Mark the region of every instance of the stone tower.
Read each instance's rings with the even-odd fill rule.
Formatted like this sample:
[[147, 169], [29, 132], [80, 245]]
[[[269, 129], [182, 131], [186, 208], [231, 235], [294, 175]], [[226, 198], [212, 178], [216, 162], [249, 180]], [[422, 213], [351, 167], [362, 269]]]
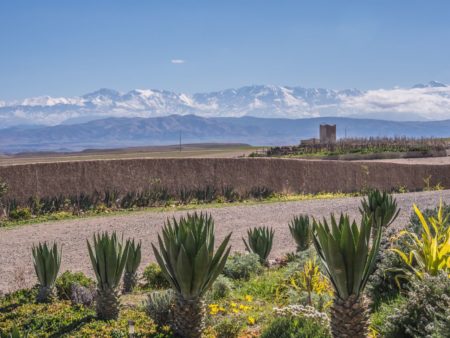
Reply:
[[324, 124], [325, 125], [320, 125], [320, 142], [321, 144], [325, 144], [336, 143], [336, 125], [332, 125]]

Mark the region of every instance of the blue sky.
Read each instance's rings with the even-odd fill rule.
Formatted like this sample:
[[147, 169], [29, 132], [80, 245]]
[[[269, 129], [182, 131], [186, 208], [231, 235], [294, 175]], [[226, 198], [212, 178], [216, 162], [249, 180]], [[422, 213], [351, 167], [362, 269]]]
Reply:
[[[216, 90], [253, 84], [300, 85], [308, 87], [376, 89], [410, 85], [436, 79], [450, 84], [450, 1], [416, 1], [412, 0], [380, 1], [268, 1], [233, 0], [213, 1], [44, 1], [11, 1], [0, 1], [0, 100], [8, 100], [40, 95], [65, 96], [77, 96], [104, 87], [125, 91], [135, 88], [158, 88], [190, 93]], [[185, 60], [175, 64], [171, 60]]]

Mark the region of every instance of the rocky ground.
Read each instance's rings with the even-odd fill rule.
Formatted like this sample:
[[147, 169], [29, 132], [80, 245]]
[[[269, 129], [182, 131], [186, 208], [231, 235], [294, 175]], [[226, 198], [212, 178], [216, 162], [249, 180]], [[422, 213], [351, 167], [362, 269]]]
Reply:
[[[0, 229], [0, 292], [6, 292], [34, 284], [35, 280], [31, 256], [31, 245], [40, 241], [55, 241], [61, 244], [63, 248], [63, 254], [61, 270], [81, 271], [92, 276], [91, 268], [86, 245], [86, 239], [90, 239], [93, 233], [100, 231], [116, 231], [126, 237], [134, 237], [142, 241], [143, 251], [143, 259], [141, 268], [154, 259], [151, 249], [151, 243], [156, 241], [158, 233], [167, 217], [178, 216], [187, 213], [183, 211], [174, 211], [163, 212], [141, 211], [121, 215], [107, 216], [52, 222], [9, 228]], [[272, 226], [276, 231], [272, 257], [277, 257], [296, 248], [290, 235], [287, 224], [294, 214], [304, 213], [320, 218], [327, 215], [331, 212], [338, 213], [343, 212], [348, 213], [353, 217], [359, 217], [358, 207], [360, 203], [360, 198], [340, 198], [324, 200], [312, 200], [295, 202], [268, 203], [253, 205], [241, 205], [208, 209], [207, 205], [199, 206], [199, 210], [212, 213], [216, 226], [216, 241], [222, 240], [227, 233], [233, 232], [231, 243], [234, 250], [243, 251], [244, 247], [241, 237], [245, 236], [247, 228], [262, 225]], [[450, 189], [445, 191], [408, 193], [395, 196], [402, 210], [394, 226], [402, 227], [408, 220], [414, 202], [421, 208], [433, 207], [439, 204], [441, 197], [445, 202], [450, 203]]]

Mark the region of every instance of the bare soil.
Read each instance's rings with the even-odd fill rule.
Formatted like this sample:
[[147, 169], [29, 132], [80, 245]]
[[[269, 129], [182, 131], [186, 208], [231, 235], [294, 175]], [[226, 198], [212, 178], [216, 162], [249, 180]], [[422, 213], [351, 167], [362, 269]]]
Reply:
[[182, 146], [181, 152], [178, 145], [166, 146], [158, 146], [138, 147], [119, 149], [91, 150], [87, 150], [80, 152], [60, 153], [44, 152], [28, 153], [13, 155], [2, 155], [0, 152], [0, 166], [19, 164], [46, 163], [81, 161], [124, 159], [170, 158], [196, 158], [200, 157], [213, 158], [234, 158], [247, 156], [258, 148], [243, 144], [189, 144]]
[[[61, 270], [81, 271], [93, 277], [86, 245], [86, 239], [91, 239], [93, 233], [100, 231], [116, 231], [126, 237], [133, 237], [142, 241], [143, 253], [142, 270], [145, 265], [154, 260], [150, 244], [156, 242], [158, 233], [167, 217], [177, 217], [186, 213], [185, 211], [165, 212], [142, 211], [129, 214], [88, 218], [44, 223], [17, 227], [0, 229], [0, 292], [7, 292], [36, 283], [32, 264], [31, 251], [32, 244], [41, 241], [55, 241], [63, 246], [63, 254]], [[244, 247], [241, 238], [246, 235], [246, 230], [251, 227], [265, 225], [273, 227], [276, 231], [272, 254], [272, 258], [278, 257], [287, 252], [294, 250], [295, 245], [289, 233], [287, 225], [292, 216], [303, 212], [318, 218], [328, 216], [330, 212], [337, 214], [341, 212], [349, 213], [351, 217], [359, 217], [358, 207], [360, 203], [360, 198], [339, 198], [339, 199], [273, 203], [253, 205], [242, 205], [208, 209], [206, 205], [199, 207], [199, 211], [209, 212], [214, 216], [216, 227], [216, 241], [221, 241], [227, 233], [233, 232], [231, 244], [234, 251], [243, 251]], [[402, 228], [408, 221], [413, 203], [417, 204], [421, 208], [435, 207], [441, 198], [445, 202], [450, 203], [450, 189], [445, 191], [408, 193], [395, 196], [402, 210], [394, 226]]]

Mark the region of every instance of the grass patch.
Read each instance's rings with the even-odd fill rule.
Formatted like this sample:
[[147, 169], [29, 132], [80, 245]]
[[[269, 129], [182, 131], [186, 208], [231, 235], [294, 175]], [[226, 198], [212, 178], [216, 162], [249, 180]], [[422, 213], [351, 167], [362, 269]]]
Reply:
[[133, 213], [146, 212], [153, 212], [188, 211], [206, 207], [211, 209], [244, 205], [254, 205], [275, 203], [284, 202], [293, 202], [309, 200], [331, 199], [353, 197], [361, 196], [363, 193], [343, 193], [339, 192], [335, 193], [324, 192], [315, 194], [274, 194], [271, 196], [260, 200], [252, 199], [247, 199], [240, 201], [231, 202], [219, 201], [216, 200], [210, 203], [199, 203], [179, 204], [175, 203], [164, 206], [156, 207], [149, 207], [122, 209], [117, 210], [106, 208], [91, 210], [78, 214], [74, 214], [69, 212], [64, 211], [39, 215], [34, 215], [30, 218], [13, 220], [4, 220], [0, 222], [0, 227], [14, 227], [24, 225], [66, 220], [111, 216], [125, 215]]

